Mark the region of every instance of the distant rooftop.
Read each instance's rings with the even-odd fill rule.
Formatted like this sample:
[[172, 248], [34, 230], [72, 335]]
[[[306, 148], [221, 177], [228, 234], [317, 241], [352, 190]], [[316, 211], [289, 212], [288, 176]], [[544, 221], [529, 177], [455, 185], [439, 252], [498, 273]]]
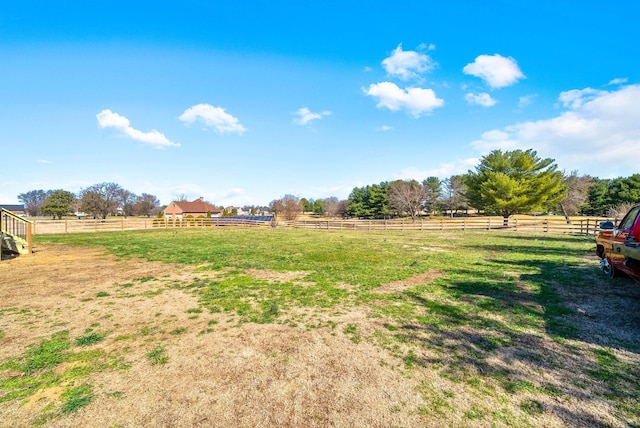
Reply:
[[14, 212], [23, 212], [26, 210], [25, 209], [24, 205], [8, 204], [0, 204], [0, 208], [4, 208], [6, 210]]

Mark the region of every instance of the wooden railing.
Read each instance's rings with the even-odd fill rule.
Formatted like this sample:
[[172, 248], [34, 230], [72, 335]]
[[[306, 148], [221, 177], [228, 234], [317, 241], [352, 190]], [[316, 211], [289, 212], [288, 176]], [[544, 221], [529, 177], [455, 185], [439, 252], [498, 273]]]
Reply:
[[589, 217], [574, 219], [568, 224], [564, 217], [523, 217], [510, 218], [506, 227], [502, 217], [472, 217], [450, 218], [445, 217], [435, 218], [420, 218], [413, 221], [409, 218], [385, 220], [333, 219], [308, 219], [292, 221], [281, 221], [277, 223], [278, 227], [309, 229], [362, 230], [394, 230], [399, 231], [408, 230], [510, 230], [518, 232], [543, 233], [565, 233], [593, 235], [598, 231], [600, 222], [611, 219]]
[[7, 210], [0, 208], [0, 235], [4, 236], [7, 235], [17, 243], [15, 244], [26, 248], [17, 248], [22, 253], [32, 253], [32, 228], [33, 224], [29, 221]]
[[166, 220], [161, 218], [118, 217], [114, 218], [103, 219], [61, 220], [35, 220], [33, 234], [69, 233], [115, 231], [154, 229], [175, 228], [218, 227], [226, 226], [229, 227], [266, 227], [270, 225], [270, 222], [260, 221], [235, 217], [188, 218], [172, 220]]
[[[400, 231], [419, 230], [429, 231], [442, 230], [498, 230], [533, 233], [563, 233], [593, 235], [598, 231], [600, 222], [611, 219], [591, 217], [574, 217], [569, 225], [563, 217], [547, 217], [519, 216], [510, 218], [507, 226], [503, 225], [503, 217], [464, 217], [450, 218], [446, 217], [426, 218], [418, 218], [414, 223], [410, 218], [383, 220], [341, 219], [309, 218], [292, 221], [279, 220], [274, 224], [278, 227], [303, 229]], [[201, 219], [182, 219], [174, 222], [156, 218], [119, 217], [102, 220], [34, 220], [33, 234], [117, 231], [174, 228], [201, 228], [221, 226], [234, 227], [270, 227], [271, 223], [246, 220], [235, 218], [218, 217]]]

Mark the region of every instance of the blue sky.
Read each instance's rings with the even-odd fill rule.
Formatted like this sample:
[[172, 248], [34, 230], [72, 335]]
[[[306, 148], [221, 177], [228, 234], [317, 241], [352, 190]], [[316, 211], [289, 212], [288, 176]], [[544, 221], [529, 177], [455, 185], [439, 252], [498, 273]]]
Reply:
[[491, 149], [535, 149], [541, 157], [554, 157], [559, 169], [608, 178], [639, 173], [637, 152], [640, 147], [640, 46], [637, 33], [638, 1], [456, 1], [209, 1], [151, 2], [35, 1], [3, 2], [0, 12], [0, 148], [3, 160], [0, 181], [0, 203], [18, 203], [17, 195], [30, 190], [60, 188], [75, 192], [99, 182], [115, 182], [134, 193], [154, 193], [165, 205], [177, 196], [200, 197], [221, 205], [265, 204], [288, 193], [314, 199], [336, 196], [345, 199], [354, 187], [397, 179], [423, 179], [434, 174], [442, 179], [471, 170]]

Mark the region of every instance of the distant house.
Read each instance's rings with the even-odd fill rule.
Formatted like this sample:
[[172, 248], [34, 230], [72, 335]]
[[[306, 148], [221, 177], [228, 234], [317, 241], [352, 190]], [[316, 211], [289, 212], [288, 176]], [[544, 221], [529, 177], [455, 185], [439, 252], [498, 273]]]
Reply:
[[240, 216], [244, 216], [249, 214], [248, 212], [244, 211], [241, 207], [229, 206], [228, 207], [224, 208], [228, 215]]
[[24, 216], [26, 215], [26, 211], [24, 205], [18, 205], [0, 204], [0, 207], [17, 215]]
[[222, 214], [222, 210], [207, 202], [200, 198], [191, 202], [185, 201], [172, 201], [164, 210], [164, 216], [165, 220], [178, 220], [188, 216], [189, 215], [194, 218], [205, 217], [209, 214], [213, 217], [219, 216]]

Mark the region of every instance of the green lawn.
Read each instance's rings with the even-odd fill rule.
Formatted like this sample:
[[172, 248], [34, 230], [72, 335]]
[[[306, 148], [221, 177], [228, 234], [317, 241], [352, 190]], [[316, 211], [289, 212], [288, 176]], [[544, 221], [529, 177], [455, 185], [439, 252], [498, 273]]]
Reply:
[[[198, 295], [199, 308], [188, 309], [196, 318], [200, 312], [228, 314], [237, 323], [273, 323], [310, 329], [327, 326], [351, 338], [354, 343], [369, 342], [396, 356], [410, 376], [419, 377], [428, 370], [472, 395], [495, 403], [469, 409], [459, 417], [469, 423], [477, 419], [489, 424], [541, 425], [545, 412], [552, 412], [569, 425], [573, 422], [619, 426], [640, 424], [640, 375], [637, 366], [640, 349], [636, 333], [629, 335], [612, 317], [637, 317], [634, 312], [614, 314], [596, 306], [620, 289], [635, 292], [629, 280], [621, 279], [610, 282], [601, 277], [594, 256], [594, 237], [490, 232], [367, 232], [213, 228], [35, 236], [35, 246], [54, 244], [98, 246], [119, 257], [192, 265], [199, 270], [220, 271], [219, 276], [172, 285]], [[434, 417], [455, 411], [453, 390], [438, 390], [425, 382], [420, 392], [429, 405], [421, 411]], [[613, 411], [601, 420], [564, 405], [586, 394], [593, 400], [606, 402]], [[350, 308], [367, 308], [368, 318], [379, 321], [380, 329], [355, 322], [338, 326], [331, 315], [348, 312]], [[301, 308], [323, 316], [304, 316]], [[272, 275], [255, 275], [258, 270]]]
[[[551, 284], [558, 283], [577, 287], [582, 277], [596, 274], [594, 260], [588, 258], [593, 252], [593, 239], [589, 237], [457, 232], [443, 234], [412, 232], [348, 232], [302, 231], [274, 229], [250, 230], [234, 229], [188, 230], [172, 230], [36, 236], [36, 243], [58, 243], [99, 246], [121, 258], [139, 257], [154, 261], [195, 265], [204, 270], [226, 269], [224, 279], [189, 284], [202, 290], [203, 303], [210, 308], [234, 309], [244, 316], [259, 308], [255, 305], [250, 308], [245, 303], [247, 294], [260, 305], [274, 302], [281, 306], [303, 306], [330, 307], [347, 302], [372, 304], [399, 322], [427, 322], [415, 314], [426, 306], [435, 324], [448, 323], [482, 325], [485, 313], [499, 311], [508, 329], [547, 328], [551, 334], [569, 335], [572, 329], [553, 320], [564, 312]], [[307, 287], [295, 287], [292, 282], [257, 280], [244, 272], [248, 269], [299, 272]], [[436, 279], [426, 284], [413, 284], [396, 293], [375, 293], [381, 286], [431, 271], [440, 273]], [[379, 301], [392, 301], [394, 305], [379, 305]], [[536, 311], [532, 303], [540, 305]]]

